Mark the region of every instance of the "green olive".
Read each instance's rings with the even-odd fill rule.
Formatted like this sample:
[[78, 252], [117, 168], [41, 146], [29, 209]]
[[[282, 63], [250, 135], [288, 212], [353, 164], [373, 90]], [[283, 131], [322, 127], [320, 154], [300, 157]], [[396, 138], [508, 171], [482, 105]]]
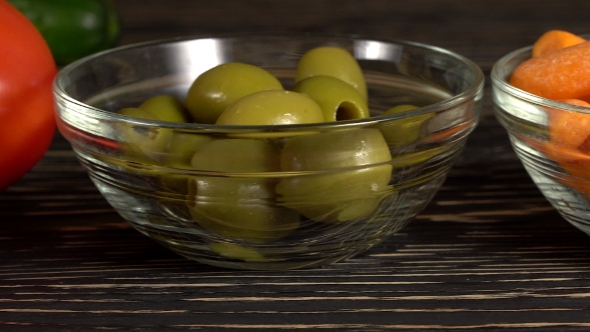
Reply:
[[166, 152], [166, 156], [164, 160], [164, 164], [169, 167], [183, 169], [192, 169], [191, 160], [196, 151], [202, 147], [206, 143], [214, 139], [210, 136], [199, 134], [183, 132], [174, 132], [170, 140], [170, 144]]
[[324, 119], [322, 111], [318, 104], [305, 94], [289, 91], [264, 91], [251, 94], [238, 100], [223, 111], [216, 123], [220, 125], [279, 125], [313, 123], [322, 122]]
[[[191, 151], [183, 151], [190, 145], [195, 145], [206, 136], [200, 135], [191, 135], [175, 132], [171, 129], [163, 128], [148, 128], [121, 125], [121, 133], [128, 148], [125, 152], [125, 157], [128, 161], [146, 164], [182, 168], [190, 168]], [[175, 174], [161, 170], [138, 167], [122, 164], [131, 172], [149, 177], [158, 182], [162, 190], [170, 194], [178, 194], [185, 195], [188, 190], [188, 181], [189, 177], [181, 174]], [[124, 108], [118, 113], [133, 117], [154, 120], [160, 120], [152, 112], [138, 108]], [[162, 204], [171, 205], [177, 204], [173, 198], [160, 200]]]
[[[185, 132], [174, 132], [171, 137], [168, 146], [162, 159], [162, 164], [167, 167], [178, 169], [191, 170], [192, 168], [191, 164], [192, 156], [202, 145], [214, 139], [210, 136]], [[187, 194], [189, 181], [192, 176], [182, 173], [164, 173], [160, 177], [163, 188], [171, 193], [182, 194]]]
[[134, 107], [127, 107], [119, 110], [117, 113], [130, 117], [153, 120], [159, 120], [159, 119], [156, 115], [151, 112], [147, 110], [141, 109]]
[[170, 95], [157, 95], [146, 100], [137, 107], [139, 108], [148, 111], [155, 115], [159, 119], [163, 121], [178, 122], [189, 122], [189, 116], [181, 100], [174, 96]]
[[[407, 118], [380, 123], [378, 127], [389, 144], [393, 146], [406, 145], [414, 142], [418, 140], [422, 134], [422, 127], [425, 122], [433, 116], [433, 112]], [[418, 108], [417, 106], [403, 104], [405, 105], [399, 105], [392, 108], [383, 113], [383, 115], [392, 114], [396, 114], [412, 110]]]
[[197, 77], [190, 87], [185, 100], [185, 104], [188, 110], [196, 122], [214, 124], [224, 109], [237, 100], [245, 96], [256, 92], [270, 90], [285, 90], [279, 80], [265, 69], [253, 65], [236, 62], [231, 62], [219, 65], [208, 70]]
[[[145, 157], [150, 161], [161, 162], [172, 135], [172, 131], [164, 128], [150, 128], [128, 124], [121, 124], [119, 128], [123, 140], [128, 148], [128, 152], [133, 155], [128, 157], [136, 157], [139, 161]], [[160, 120], [157, 116], [150, 112], [142, 109], [132, 107], [120, 109], [117, 113], [136, 118], [152, 120]]]
[[342, 48], [324, 46], [311, 49], [302, 56], [299, 61], [296, 72], [296, 83], [308, 77], [318, 75], [324, 75], [336, 77], [353, 86], [361, 95], [367, 101], [367, 91], [366, 84], [362, 70], [355, 58], [346, 50]]
[[215, 171], [220, 172], [251, 173], [272, 172], [280, 170], [279, 157], [280, 151], [277, 146], [265, 140], [249, 139], [217, 139], [206, 143], [201, 146], [192, 157], [191, 164], [192, 168], [196, 170]]
[[292, 138], [286, 141], [281, 154], [281, 169], [285, 171], [308, 171], [329, 170], [388, 162], [391, 158], [389, 149], [380, 132], [375, 129], [366, 128], [362, 129], [355, 129], [341, 130], [302, 136]]
[[219, 254], [219, 255], [233, 259], [236, 259], [249, 262], [264, 262], [269, 260], [262, 255], [262, 254], [254, 249], [244, 246], [231, 243], [221, 242], [214, 243], [209, 243], [208, 245], [211, 250]]
[[[197, 192], [202, 192], [202, 195], [197, 195], [194, 205], [189, 206], [191, 215], [194, 221], [204, 228], [224, 237], [255, 242], [270, 242], [284, 237], [300, 226], [300, 216], [296, 212], [283, 207], [273, 206], [274, 198], [245, 198], [234, 193], [243, 188], [251, 187], [251, 183], [235, 181], [204, 181], [195, 182]], [[273, 189], [275, 184], [269, 182], [264, 189]], [[215, 192], [204, 190], [211, 187], [216, 187]]]
[[[286, 141], [281, 154], [281, 167], [284, 171], [295, 172], [302, 172], [302, 174], [283, 178], [276, 187], [277, 193], [281, 195], [281, 200], [284, 205], [311, 219], [333, 222], [356, 220], [367, 216], [375, 210], [383, 198], [392, 193], [392, 189], [389, 183], [392, 171], [390, 151], [381, 133], [375, 129], [352, 129], [293, 137]], [[318, 171], [313, 174], [304, 174], [311, 171]]]
[[387, 164], [378, 166], [368, 166], [362, 170], [336, 171], [332, 173], [296, 176], [282, 180], [277, 186], [277, 192], [282, 195], [281, 201], [284, 206], [297, 211], [309, 219], [327, 222], [337, 222], [354, 221], [367, 217], [376, 210], [383, 199], [393, 193], [393, 188], [387, 184], [391, 178], [392, 166]]
[[369, 117], [369, 110], [366, 100], [361, 96], [359, 92], [349, 84], [335, 77], [322, 75], [316, 75], [304, 79], [295, 84], [292, 90], [307, 95], [319, 105], [323, 112], [325, 121], [331, 121], [357, 119]]
[[450, 148], [444, 146], [414, 152], [402, 153], [397, 155], [392, 159], [392, 163], [393, 167], [397, 169], [402, 168], [409, 167], [424, 163], [430, 159], [435, 157], [443, 153]]
[[[253, 175], [257, 173], [275, 172], [279, 170], [279, 149], [269, 141], [252, 139], [219, 139], [204, 144], [194, 155], [191, 162], [193, 169], [220, 173], [209, 176], [198, 176], [191, 180], [191, 197], [189, 205], [193, 219], [203, 227], [223, 236], [258, 242], [270, 241], [286, 236], [299, 226], [300, 215], [295, 212], [275, 204], [276, 194], [274, 190], [277, 180]], [[226, 173], [239, 173], [243, 176], [218, 176]]]

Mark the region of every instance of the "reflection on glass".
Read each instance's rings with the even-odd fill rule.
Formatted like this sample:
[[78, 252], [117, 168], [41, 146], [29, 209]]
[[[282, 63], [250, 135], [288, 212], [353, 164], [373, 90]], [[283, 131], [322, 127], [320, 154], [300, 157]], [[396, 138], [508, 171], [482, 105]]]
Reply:
[[184, 48], [174, 48], [176, 60], [175, 63], [177, 64], [178, 68], [177, 72], [188, 72], [188, 77], [192, 77], [195, 78], [205, 71], [220, 64], [230, 61], [228, 56], [224, 53], [223, 49], [228, 47], [223, 45], [226, 41], [218, 39], [201, 39], [187, 42]]
[[366, 40], [355, 41], [354, 48], [354, 54], [355, 58], [363, 60], [386, 60], [390, 62], [398, 62], [401, 57], [402, 53], [402, 46], [395, 44], [387, 44], [382, 42]]

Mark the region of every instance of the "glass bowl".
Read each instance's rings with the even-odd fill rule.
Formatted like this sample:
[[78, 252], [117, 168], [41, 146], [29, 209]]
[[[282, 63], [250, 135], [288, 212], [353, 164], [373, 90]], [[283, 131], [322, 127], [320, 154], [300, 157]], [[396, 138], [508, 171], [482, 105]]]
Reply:
[[[423, 210], [438, 190], [461, 151], [469, 134], [477, 124], [484, 80], [481, 70], [468, 59], [443, 49], [404, 41], [383, 41], [346, 37], [272, 36], [185, 38], [145, 43], [117, 48], [88, 57], [66, 66], [59, 72], [54, 85], [59, 130], [69, 142], [94, 183], [114, 209], [135, 228], [174, 252], [202, 263], [230, 268], [280, 270], [319, 266], [342, 260], [367, 250], [402, 228]], [[280, 79], [286, 89], [292, 87], [298, 59], [309, 49], [325, 45], [341, 47], [351, 52], [362, 67], [368, 87], [371, 118], [301, 125], [259, 126], [225, 126], [189, 123], [174, 123], [126, 117], [115, 113], [118, 109], [138, 104], [155, 94], [172, 94], [183, 100], [191, 83], [200, 73], [219, 64], [232, 61], [243, 62], [263, 67]], [[289, 153], [302, 162], [324, 166], [298, 171], [271, 168], [258, 172], [239, 168], [255, 161], [277, 165], [277, 159]], [[417, 109], [391, 115], [380, 114], [397, 104], [415, 104]], [[191, 148], [204, 141], [217, 143], [199, 158]], [[235, 166], [221, 169], [202, 168], [195, 158], [208, 165], [212, 159]], [[184, 142], [179, 145], [168, 143], [175, 140]], [[384, 154], [392, 158], [374, 158]]]
[[590, 122], [590, 109], [551, 100], [528, 93], [509, 84], [510, 77], [517, 66], [531, 57], [532, 47], [525, 47], [505, 55], [494, 64], [491, 74], [493, 98], [495, 115], [508, 134], [513, 148], [533, 181], [552, 206], [570, 223], [590, 235], [590, 155], [573, 147], [566, 146], [556, 138], [560, 136], [559, 132], [574, 130], [561, 127], [562, 119], [573, 119], [581, 123], [586, 117]]

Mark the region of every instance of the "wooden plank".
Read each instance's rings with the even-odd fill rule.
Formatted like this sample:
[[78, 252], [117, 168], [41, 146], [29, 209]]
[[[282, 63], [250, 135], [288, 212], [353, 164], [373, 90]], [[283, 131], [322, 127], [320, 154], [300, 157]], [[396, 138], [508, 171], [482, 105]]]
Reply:
[[401, 232], [360, 256], [323, 268], [282, 272], [236, 271], [203, 265], [178, 256], [131, 228], [102, 198], [74, 156], [66, 140], [58, 134], [44, 159], [26, 176], [0, 195], [0, 331], [116, 330], [329, 330], [360, 331], [395, 330], [430, 331], [588, 331], [590, 326], [590, 244], [587, 236], [564, 221], [537, 190], [512, 151], [506, 134], [493, 115], [489, 79], [490, 66], [503, 54], [532, 42], [541, 33], [553, 27], [585, 34], [590, 2], [579, 0], [533, 2], [521, 0], [357, 1], [350, 0], [284, 1], [254, 1], [116, 0], [123, 22], [122, 44], [187, 35], [242, 32], [274, 32], [355, 33], [376, 38], [399, 38], [428, 43], [454, 50], [476, 61], [489, 77], [481, 118], [459, 161], [428, 208]]

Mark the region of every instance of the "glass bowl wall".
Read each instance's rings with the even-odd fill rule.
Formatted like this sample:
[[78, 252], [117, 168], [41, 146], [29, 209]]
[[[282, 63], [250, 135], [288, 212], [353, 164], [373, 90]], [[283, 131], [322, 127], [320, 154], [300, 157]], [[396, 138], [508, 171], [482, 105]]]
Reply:
[[[69, 65], [60, 71], [54, 85], [59, 130], [69, 141], [93, 182], [108, 201], [134, 228], [179, 254], [206, 264], [243, 269], [290, 269], [329, 264], [366, 251], [402, 228], [423, 210], [438, 190], [461, 151], [469, 134], [477, 124], [484, 80], [481, 70], [468, 59], [443, 49], [404, 41], [383, 41], [344, 37], [280, 36], [241, 36], [237, 37], [175, 39], [127, 46], [96, 54]], [[134, 106], [156, 94], [172, 94], [183, 100], [192, 81], [203, 71], [225, 62], [244, 62], [263, 67], [278, 77], [287, 90], [292, 86], [298, 59], [309, 49], [325, 45], [342, 47], [353, 54], [363, 69], [369, 92], [370, 118], [303, 125], [257, 126], [221, 126], [190, 123], [174, 123], [131, 118], [114, 113], [123, 107]], [[327, 140], [354, 139], [374, 135], [384, 141], [391, 157], [388, 161], [351, 166], [336, 162], [327, 168], [302, 172], [202, 170], [198, 166], [174, 165], [160, 161], [183, 157], [173, 150], [142, 145], [144, 154], [137, 153], [137, 140], [149, 142], [165, 137], [183, 136], [186, 141], [203, 139], [234, 144], [236, 140], [248, 141], [280, 156], [286, 145], [307, 140], [321, 146]], [[393, 115], [380, 114], [398, 104], [415, 104], [417, 109]], [[353, 157], [349, 150], [327, 152], [318, 148], [324, 159]], [[237, 149], [226, 157], [239, 166], [243, 149]]]
[[550, 136], [551, 119], [566, 116], [575, 116], [579, 119], [590, 117], [590, 113], [588, 109], [551, 100], [528, 93], [509, 84], [510, 77], [517, 66], [531, 57], [532, 47], [525, 47], [510, 53], [498, 60], [494, 66], [491, 73], [494, 109], [497, 118], [507, 131], [513, 148], [522, 163], [536, 185], [551, 204], [568, 222], [590, 235], [590, 210], [589, 206], [590, 190], [590, 156], [584, 153], [559, 146], [552, 143]]

